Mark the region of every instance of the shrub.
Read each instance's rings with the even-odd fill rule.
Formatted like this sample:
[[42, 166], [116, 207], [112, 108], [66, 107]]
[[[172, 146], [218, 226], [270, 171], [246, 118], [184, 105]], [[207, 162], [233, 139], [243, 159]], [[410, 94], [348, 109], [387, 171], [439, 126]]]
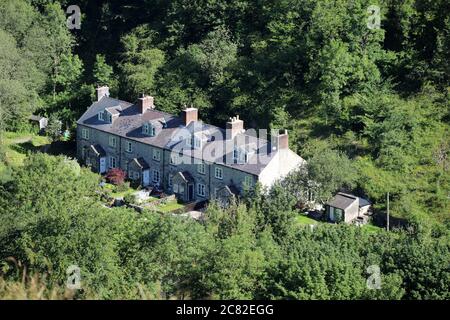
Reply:
[[125, 194], [124, 200], [126, 203], [131, 204], [135, 204], [137, 202], [137, 198], [135, 194], [127, 194], [126, 196]]
[[113, 168], [108, 171], [105, 177], [107, 181], [115, 185], [120, 186], [118, 185], [123, 185], [126, 177], [126, 174], [122, 169], [118, 168]]

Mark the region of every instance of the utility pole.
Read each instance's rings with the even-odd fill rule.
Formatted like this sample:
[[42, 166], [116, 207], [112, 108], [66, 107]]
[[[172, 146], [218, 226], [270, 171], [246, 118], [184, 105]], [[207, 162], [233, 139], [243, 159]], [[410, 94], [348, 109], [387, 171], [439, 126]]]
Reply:
[[389, 230], [389, 192], [387, 192], [387, 224], [386, 226], [388, 232]]

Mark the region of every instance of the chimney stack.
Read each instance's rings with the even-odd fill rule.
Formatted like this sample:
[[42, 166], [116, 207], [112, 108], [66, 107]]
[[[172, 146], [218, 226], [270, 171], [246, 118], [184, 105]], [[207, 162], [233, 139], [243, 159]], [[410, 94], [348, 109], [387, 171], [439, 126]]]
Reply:
[[193, 107], [189, 107], [191, 108], [185, 108], [187, 109], [183, 110], [182, 115], [184, 125], [187, 126], [190, 122], [197, 121], [198, 121], [198, 109]]
[[276, 150], [282, 150], [289, 149], [288, 131], [285, 128], [284, 130], [278, 131], [277, 132], [275, 136], [275, 140]]
[[109, 87], [107, 86], [101, 86], [103, 87], [99, 87], [96, 89], [97, 93], [97, 101], [100, 101], [104, 96], [109, 97], [110, 93], [109, 92]]
[[139, 111], [141, 114], [144, 114], [147, 110], [154, 109], [154, 99], [152, 96], [144, 95], [142, 97], [138, 99], [138, 103]]
[[229, 140], [234, 139], [234, 138], [237, 134], [245, 132], [244, 127], [244, 121], [240, 119], [239, 120], [239, 115], [238, 115], [235, 117], [230, 118], [228, 122], [226, 124], [226, 139]]

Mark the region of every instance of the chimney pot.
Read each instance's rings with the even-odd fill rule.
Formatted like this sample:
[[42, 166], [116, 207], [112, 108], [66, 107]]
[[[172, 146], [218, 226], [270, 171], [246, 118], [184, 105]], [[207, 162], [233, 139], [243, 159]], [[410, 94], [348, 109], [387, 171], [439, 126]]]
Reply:
[[275, 138], [276, 149], [279, 150], [289, 149], [289, 146], [288, 131], [285, 129], [282, 130], [277, 132]]
[[141, 96], [138, 100], [139, 113], [144, 114], [147, 110], [154, 109], [154, 98], [151, 96], [147, 96], [143, 94], [142, 97]]
[[244, 121], [239, 119], [239, 115], [234, 117], [230, 117], [229, 121], [226, 124], [226, 139], [229, 140], [234, 139], [235, 136], [240, 133], [244, 132]]
[[99, 87], [96, 89], [97, 95], [97, 101], [100, 101], [104, 96], [109, 97], [110, 93], [109, 92], [109, 87], [107, 86], [101, 86], [103, 87]]
[[185, 126], [189, 125], [189, 123], [194, 121], [198, 121], [198, 109], [193, 107], [189, 107], [191, 108], [186, 108], [182, 113], [183, 122]]

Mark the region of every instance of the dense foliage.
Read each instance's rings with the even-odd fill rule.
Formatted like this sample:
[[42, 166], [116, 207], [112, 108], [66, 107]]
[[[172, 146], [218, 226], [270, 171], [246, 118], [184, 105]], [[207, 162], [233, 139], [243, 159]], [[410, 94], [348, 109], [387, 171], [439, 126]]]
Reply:
[[[450, 244], [447, 236], [433, 237], [429, 231], [423, 230], [370, 233], [352, 226], [323, 224], [312, 229], [296, 225], [288, 218], [293, 212], [285, 212], [286, 196], [277, 191], [270, 200], [262, 197], [258, 206], [235, 204], [225, 211], [212, 203], [208, 208], [205, 223], [184, 218], [145, 212], [141, 214], [124, 208], [106, 209], [98, 202], [98, 176], [80, 168], [73, 160], [39, 154], [30, 157], [24, 166], [14, 171], [12, 183], [0, 186], [0, 216], [3, 222], [0, 229], [0, 259], [2, 263], [1, 276], [9, 281], [21, 279], [21, 266], [26, 266], [27, 275], [46, 274], [45, 282], [49, 287], [64, 288], [67, 276], [66, 269], [72, 264], [81, 268], [82, 290], [78, 291], [76, 297], [120, 298], [203, 298], [207, 297], [228, 299], [249, 298], [298, 299], [448, 299], [450, 279]], [[370, 275], [366, 269], [372, 265], [378, 265], [381, 271], [381, 289], [368, 289], [366, 282]]]
[[[301, 168], [287, 181], [275, 186], [266, 198], [256, 189], [241, 203], [225, 211], [211, 204], [206, 224], [149, 213], [140, 216], [125, 209], [105, 210], [97, 199], [98, 178], [69, 160], [38, 155], [27, 159], [24, 167], [14, 169], [12, 179], [0, 186], [0, 261], [13, 257], [34, 274], [48, 274], [48, 285], [64, 285], [66, 268], [73, 263], [81, 266], [85, 283], [83, 296], [114, 297], [154, 297], [287, 298], [405, 298], [449, 298], [450, 154], [449, 54], [450, 38], [450, 3], [445, 0], [335, 0], [187, 1], [129, 0], [77, 1], [82, 13], [81, 30], [67, 28], [65, 10], [73, 2], [64, 0], [1, 0], [0, 5], [0, 170], [4, 156], [3, 132], [23, 130], [32, 112], [48, 116], [56, 139], [61, 130], [74, 128], [76, 119], [92, 104], [96, 85], [109, 85], [113, 96], [134, 102], [141, 93], [152, 94], [158, 109], [177, 114], [186, 104], [199, 107], [201, 119], [222, 126], [228, 117], [239, 113], [249, 128], [288, 128], [291, 148], [308, 160], [307, 169]], [[341, 188], [365, 196], [375, 203], [375, 211], [384, 214], [386, 192], [391, 193], [391, 214], [408, 220], [412, 230], [369, 234], [355, 227], [319, 225], [314, 231], [294, 226], [292, 206], [312, 189], [315, 199], [323, 203]], [[367, 290], [367, 266], [380, 265], [383, 279], [382, 290]], [[381, 28], [368, 29], [369, 4], [381, 8]], [[17, 268], [6, 261], [1, 273], [7, 282], [18, 279]]]

